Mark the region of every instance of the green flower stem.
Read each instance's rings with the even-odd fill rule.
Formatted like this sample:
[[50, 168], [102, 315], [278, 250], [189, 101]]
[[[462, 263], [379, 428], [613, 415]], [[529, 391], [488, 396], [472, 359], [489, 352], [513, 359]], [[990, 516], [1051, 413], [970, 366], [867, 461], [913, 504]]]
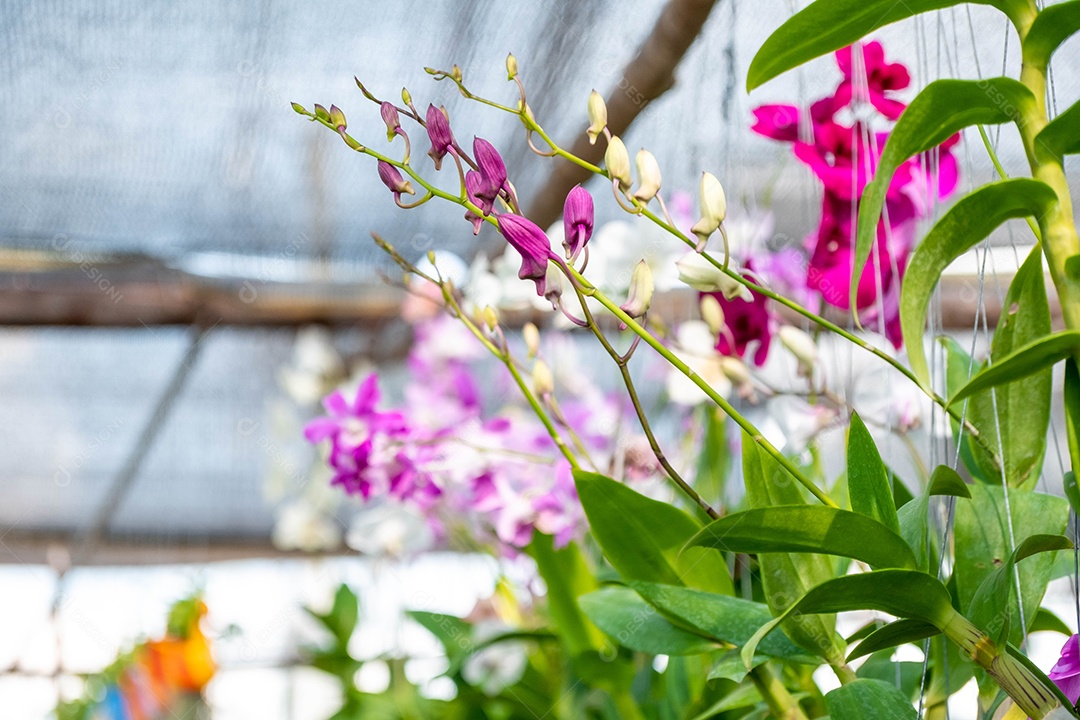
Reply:
[[761, 447], [769, 454], [812, 494], [825, 505], [836, 508], [838, 506], [819, 488], [801, 473], [799, 469], [761, 434], [759, 430], [743, 416], [721, 395], [655, 337], [571, 267], [567, 266], [567, 270], [582, 290], [583, 294], [594, 298], [673, 366], [687, 377], [730, 417]]
[[571, 283], [580, 302], [588, 327], [618, 367], [640, 425], [658, 462], [672, 481], [689, 499], [700, 507], [710, 519], [718, 519], [721, 515], [688, 483], [682, 477], [669, 462], [652, 429], [639, 397], [629, 369], [629, 352], [626, 357], [617, 352], [608, 340], [595, 320], [585, 297], [576, 282]]
[[807, 716], [787, 689], [776, 677], [766, 665], [760, 665], [749, 672], [749, 677], [761, 695], [773, 716], [782, 720], [807, 720]]

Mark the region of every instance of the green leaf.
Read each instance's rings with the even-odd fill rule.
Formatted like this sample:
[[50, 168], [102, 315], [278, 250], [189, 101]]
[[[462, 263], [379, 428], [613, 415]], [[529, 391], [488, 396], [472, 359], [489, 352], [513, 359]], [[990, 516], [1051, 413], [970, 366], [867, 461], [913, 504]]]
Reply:
[[1042, 70], [1046, 68], [1052, 55], [1062, 42], [1080, 29], [1080, 0], [1070, 0], [1047, 7], [1038, 13], [1022, 43], [1023, 65]]
[[610, 586], [578, 598], [580, 605], [587, 617], [602, 630], [622, 645], [632, 650], [657, 655], [685, 655], [706, 652], [715, 648], [715, 643], [675, 626], [657, 612], [655, 608], [646, 602], [632, 589], [619, 586]]
[[949, 496], [970, 498], [971, 494], [967, 485], [958, 473], [947, 465], [939, 465], [933, 471], [927, 487], [927, 496]]
[[[1017, 120], [1035, 105], [1035, 99], [1030, 90], [1019, 81], [1003, 77], [977, 81], [943, 79], [932, 82], [920, 92], [899, 118], [885, 145], [873, 179], [864, 189], [859, 208], [854, 266], [850, 287], [850, 297], [855, 299], [859, 281], [877, 235], [878, 223], [893, 175], [903, 162], [917, 154], [931, 149], [965, 127], [978, 124], [998, 124]], [[973, 234], [962, 226], [957, 229], [968, 239]], [[978, 238], [986, 236], [996, 223]], [[914, 274], [909, 266], [906, 276]], [[939, 277], [939, 272], [933, 275], [933, 282]]]
[[[930, 388], [930, 375], [922, 341], [927, 310], [932, 295], [942, 273], [947, 266], [990, 234], [992, 230], [1008, 219], [1042, 214], [1049, 205], [1057, 201], [1056, 195], [1050, 187], [1039, 181], [1023, 178], [1016, 178], [988, 184], [963, 197], [947, 211], [913, 252], [903, 280], [900, 303], [901, 329], [912, 370], [926, 388]], [[863, 202], [865, 208], [870, 190], [868, 186]]]
[[[758, 559], [765, 600], [774, 615], [780, 615], [811, 588], [833, 577], [834, 571], [830, 559], [823, 555], [803, 553], [760, 553]], [[805, 499], [797, 482], [772, 456], [764, 452], [744, 432], [742, 446], [744, 479], [749, 507], [756, 509], [805, 503]], [[835, 616], [820, 615], [794, 618], [784, 624], [784, 631], [798, 645], [827, 658], [840, 658], [844, 648], [835, 633]]]
[[1052, 120], [1039, 132], [1034, 141], [1034, 146], [1037, 156], [1042, 157], [1047, 154], [1055, 158], [1062, 158], [1063, 156], [1080, 153], [1080, 100]]
[[1030, 624], [1030, 632], [1048, 631], [1058, 633], [1068, 637], [1073, 634], [1071, 629], [1064, 622], [1048, 609], [1040, 607], [1037, 612], [1035, 617]]
[[941, 630], [932, 624], [920, 619], [907, 618], [892, 622], [878, 629], [862, 640], [856, 648], [846, 657], [849, 662], [857, 658], [900, 645], [917, 641], [940, 634]]
[[888, 567], [915, 568], [916, 562], [911, 550], [903, 538], [878, 521], [859, 513], [823, 506], [796, 505], [754, 509], [731, 514], [711, 523], [689, 540], [688, 546], [703, 546], [731, 552], [753, 553], [820, 553], [851, 558], [865, 562], [872, 567]]
[[856, 673], [857, 677], [865, 679], [879, 680], [899, 689], [904, 696], [911, 700], [919, 696], [921, 688], [921, 681], [923, 673], [922, 663], [913, 661], [892, 661], [893, 650], [887, 650], [872, 655], [860, 666]]
[[815, 587], [787, 608], [784, 613], [760, 628], [743, 646], [742, 657], [747, 664], [756, 651], [758, 644], [791, 615], [802, 616], [856, 610], [877, 610], [905, 618], [920, 619], [942, 630], [955, 615], [950, 594], [938, 579], [921, 571], [886, 569], [835, 578]]
[[897, 720], [915, 719], [917, 714], [910, 699], [892, 684], [877, 679], [858, 679], [827, 693], [825, 699], [830, 717], [836, 720], [878, 720], [882, 718], [891, 718]]
[[470, 652], [474, 644], [472, 640], [472, 627], [464, 620], [453, 615], [423, 611], [410, 611], [406, 614], [418, 623], [438, 639], [444, 650], [448, 659], [452, 662]]
[[[945, 360], [946, 396], [954, 392], [967, 382], [978, 368], [966, 350], [952, 337], [942, 336], [937, 339], [945, 350]], [[959, 454], [964, 466], [969, 472], [974, 480], [981, 483], [1000, 481], [1000, 462], [997, 453], [993, 453], [990, 463], [994, 470], [987, 476], [976, 461], [974, 446], [978, 445], [968, 429], [961, 433], [958, 419], [950, 418], [950, 426], [952, 430], [954, 441], [958, 443], [960, 449]], [[985, 452], [980, 444], [979, 448], [980, 454]], [[984, 437], [984, 442], [990, 443], [990, 440]], [[968, 417], [969, 425], [972, 418]]]
[[674, 506], [645, 497], [619, 482], [595, 473], [575, 471], [574, 475], [578, 493], [593, 535], [607, 558], [625, 580], [640, 580], [670, 584], [683, 584], [712, 591], [731, 594], [733, 590], [727, 566], [722, 557], [701, 549], [679, 554], [687, 540], [703, 527], [698, 521]]
[[[1072, 548], [1072, 543], [1063, 535], [1032, 535], [1022, 542], [1003, 565], [992, 572], [981, 583], [972, 600], [967, 616], [974, 624], [982, 629], [1001, 648], [1014, 625], [1018, 605], [1015, 600], [1014, 566], [1020, 561], [1036, 554]], [[1018, 628], [1013, 634], [1018, 643], [1023, 636]]]
[[[887, 0], [817, 0], [790, 18], [763, 43], [750, 65], [747, 82], [747, 91], [753, 90], [773, 78], [812, 59], [852, 44], [877, 29], [918, 14], [960, 4], [962, 0], [906, 0], [902, 2]], [[1013, 16], [1017, 15], [1022, 0], [973, 0], [978, 3], [995, 6]]]
[[[954, 530], [956, 555], [954, 573], [958, 606], [964, 614], [970, 614], [976, 594], [986, 578], [1007, 562], [1012, 554], [1008, 518], [1012, 517], [1012, 533], [1018, 548], [1023, 547], [1025, 540], [1038, 533], [1063, 534], [1067, 522], [1068, 504], [1063, 498], [1017, 489], [1008, 490], [1008, 506], [1010, 513], [1006, 514], [1005, 489], [1000, 486], [971, 485], [972, 500], [956, 505]], [[1053, 570], [1053, 557], [1043, 554], [1031, 558], [1018, 566], [1023, 598], [1024, 618], [1029, 621], [1034, 619]], [[1010, 632], [1019, 637], [1021, 629], [1017, 623]], [[1018, 610], [1011, 616], [1019, 618]]]
[[[649, 604], [658, 609], [675, 622], [707, 638], [740, 647], [752, 637], [756, 630], [774, 617], [766, 605], [748, 600], [676, 586], [633, 581], [632, 586]], [[810, 663], [818, 662], [782, 633], [776, 633], [759, 644], [758, 652], [768, 656]]]
[[1062, 331], [1045, 337], [1023, 346], [978, 373], [949, 399], [948, 404], [952, 405], [976, 393], [1019, 380], [1044, 370], [1080, 351], [1080, 331]]
[[[976, 391], [968, 403], [965, 412], [970, 421], [997, 452], [991, 455], [980, 444], [971, 444], [971, 455], [986, 479], [996, 484], [1004, 480], [1015, 487], [1037, 478], [1044, 458], [1052, 395], [1052, 375], [1050, 369], [1030, 371], [1020, 368], [1024, 360], [1007, 364], [1015, 374], [1006, 385], [989, 392]], [[990, 363], [964, 386], [978, 386], [984, 373], [992, 373], [997, 366], [1010, 360], [1017, 348], [1047, 338], [1052, 331], [1043, 273], [1041, 248], [1036, 244], [1016, 274], [1005, 297], [1004, 310], [991, 342]], [[965, 393], [963, 386], [953, 397]]]
[[[1080, 474], [1080, 374], [1075, 357], [1066, 359], [1064, 378], [1064, 402], [1065, 428], [1068, 451], [1072, 460], [1073, 482], [1075, 487], [1076, 474]], [[1074, 508], [1080, 515], [1080, 502], [1074, 502]]]
[[597, 654], [607, 649], [607, 643], [600, 631], [583, 614], [578, 604], [578, 598], [597, 589], [597, 582], [590, 572], [576, 544], [572, 543], [559, 550], [554, 549], [552, 537], [541, 533], [536, 533], [527, 549], [530, 556], [536, 561], [538, 572], [547, 586], [548, 609], [555, 627], [572, 657], [590, 653]]
[[847, 451], [847, 465], [848, 489], [852, 510], [874, 519], [895, 533], [899, 533], [899, 528], [888, 471], [882, 460], [872, 436], [857, 413], [852, 412]]
[[700, 407], [700, 414], [703, 419], [703, 438], [701, 448], [698, 454], [694, 488], [708, 501], [723, 498], [731, 461], [727, 439], [726, 425], [727, 417], [718, 407], [703, 403]]
[[318, 620], [333, 636], [339, 648], [346, 647], [355, 629], [359, 615], [359, 605], [357, 595], [345, 584], [341, 584], [336, 591], [330, 612], [325, 614], [319, 613], [309, 608], [303, 608], [310, 616]]

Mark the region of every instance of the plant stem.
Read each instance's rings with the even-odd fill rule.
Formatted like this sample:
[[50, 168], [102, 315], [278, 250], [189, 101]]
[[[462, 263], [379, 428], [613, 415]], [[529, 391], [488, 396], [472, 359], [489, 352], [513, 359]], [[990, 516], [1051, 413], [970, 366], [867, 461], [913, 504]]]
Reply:
[[808, 720], [806, 715], [787, 689], [771, 671], [766, 665], [760, 665], [749, 671], [749, 676], [754, 685], [761, 695], [772, 714], [780, 720]]
[[593, 297], [672, 365], [689, 379], [744, 430], [757, 444], [769, 454], [815, 497], [824, 504], [831, 507], [838, 507], [823, 491], [801, 473], [799, 469], [761, 434], [759, 430], [743, 416], [719, 393], [657, 339], [604, 294], [594, 287], [572, 267], [566, 266], [565, 269], [582, 289], [583, 294]]

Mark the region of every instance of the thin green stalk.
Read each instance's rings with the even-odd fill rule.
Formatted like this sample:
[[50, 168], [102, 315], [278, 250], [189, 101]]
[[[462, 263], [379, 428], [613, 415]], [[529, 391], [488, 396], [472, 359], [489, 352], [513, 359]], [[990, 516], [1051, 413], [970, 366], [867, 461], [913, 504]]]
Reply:
[[783, 684], [776, 677], [766, 665], [760, 665], [750, 671], [749, 676], [755, 687], [765, 701], [772, 715], [781, 720], [807, 720], [807, 716], [794, 698]]
[[801, 473], [797, 467], [765, 438], [755, 426], [743, 416], [719, 393], [657, 339], [604, 294], [594, 287], [577, 271], [567, 266], [569, 272], [582, 289], [583, 294], [594, 298], [673, 366], [687, 377], [730, 417], [763, 449], [769, 454], [815, 497], [824, 504], [831, 507], [838, 507], [823, 491]]

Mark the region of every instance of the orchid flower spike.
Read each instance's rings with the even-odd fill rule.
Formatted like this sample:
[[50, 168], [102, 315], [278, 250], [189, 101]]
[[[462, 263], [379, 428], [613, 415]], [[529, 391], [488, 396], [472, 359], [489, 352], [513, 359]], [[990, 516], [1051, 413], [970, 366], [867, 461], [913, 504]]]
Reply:
[[405, 180], [397, 168], [390, 164], [384, 161], [378, 161], [378, 172], [380, 179], [386, 187], [394, 193], [396, 199], [400, 199], [401, 193], [412, 195], [416, 194], [410, 182]]
[[430, 103], [426, 115], [427, 132], [432, 146], [428, 154], [432, 157], [436, 170], [440, 170], [442, 161], [453, 145], [453, 138], [447, 114], [444, 108], [437, 108]]
[[574, 187], [568, 194], [565, 201], [563, 217], [564, 227], [564, 239], [563, 244], [567, 259], [574, 262], [589, 240], [592, 234], [594, 226], [594, 202], [591, 194], [579, 184]]
[[498, 225], [500, 232], [508, 242], [522, 257], [522, 263], [518, 274], [519, 278], [533, 280], [536, 285], [537, 295], [545, 296], [548, 260], [551, 255], [550, 242], [545, 233], [536, 224], [524, 217], [510, 213], [503, 213], [498, 216]]
[[504, 162], [498, 152], [491, 143], [479, 137], [474, 137], [473, 149], [476, 162], [478, 166], [481, 182], [475, 193], [476, 197], [481, 201], [480, 206], [486, 216], [494, 209], [494, 202], [507, 183], [507, 174]]

